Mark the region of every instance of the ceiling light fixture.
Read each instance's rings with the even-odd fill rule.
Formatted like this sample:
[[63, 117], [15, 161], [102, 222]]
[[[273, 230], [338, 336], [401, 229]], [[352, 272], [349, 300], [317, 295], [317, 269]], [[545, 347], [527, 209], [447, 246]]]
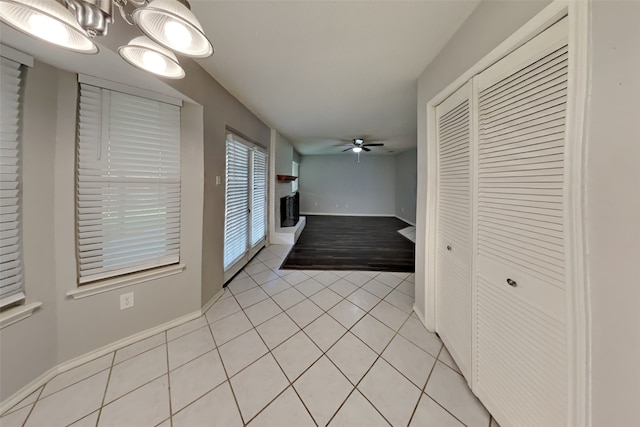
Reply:
[[[190, 10], [190, 6], [187, 0], [0, 0], [0, 20], [24, 33], [73, 51], [83, 53], [95, 53], [99, 50], [91, 39], [97, 36], [106, 36], [108, 32], [108, 25], [114, 22], [115, 8], [118, 8], [123, 19], [130, 25], [135, 25], [148, 37], [135, 37], [129, 44], [118, 49], [121, 56], [129, 63], [143, 70], [168, 78], [182, 78], [185, 74], [172, 51], [191, 57], [202, 58], [213, 55], [213, 48], [196, 17]], [[131, 5], [135, 9], [131, 14], [127, 12]]]
[[354, 151], [352, 152], [359, 153], [363, 150], [362, 147], [358, 146], [354, 146], [352, 150]]
[[118, 49], [119, 54], [129, 63], [139, 68], [164, 77], [174, 79], [180, 79], [184, 77], [185, 73], [182, 67], [180, 66], [176, 57], [171, 51], [159, 45], [145, 36], [140, 36], [133, 39], [125, 46], [123, 46]]

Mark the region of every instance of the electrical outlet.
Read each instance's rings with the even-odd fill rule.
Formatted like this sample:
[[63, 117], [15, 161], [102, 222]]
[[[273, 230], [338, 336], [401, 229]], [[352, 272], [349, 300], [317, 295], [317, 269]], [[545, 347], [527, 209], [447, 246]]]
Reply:
[[221, 176], [216, 176], [216, 185], [221, 185]]
[[134, 306], [134, 292], [124, 294], [120, 295], [120, 310], [131, 308]]

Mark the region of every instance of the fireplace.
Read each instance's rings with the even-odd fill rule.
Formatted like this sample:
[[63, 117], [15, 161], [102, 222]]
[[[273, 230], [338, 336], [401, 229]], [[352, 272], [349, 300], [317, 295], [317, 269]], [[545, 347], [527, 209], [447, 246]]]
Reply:
[[280, 200], [280, 223], [281, 227], [290, 227], [294, 226], [298, 223], [299, 219], [299, 194], [297, 191], [294, 195], [290, 196], [282, 197]]

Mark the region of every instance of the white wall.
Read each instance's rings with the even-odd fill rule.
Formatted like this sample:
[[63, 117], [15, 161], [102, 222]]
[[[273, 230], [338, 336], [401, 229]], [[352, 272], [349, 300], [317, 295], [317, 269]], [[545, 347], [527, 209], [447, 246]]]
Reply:
[[292, 162], [300, 157], [291, 144], [287, 139], [274, 129], [271, 129], [271, 136], [270, 167], [270, 192], [274, 196], [269, 198], [269, 221], [271, 237], [270, 241], [278, 241], [275, 235], [280, 229], [280, 198], [293, 194], [291, 182], [278, 182], [277, 175], [292, 175]]
[[639, 272], [640, 248], [640, 106], [638, 102], [640, 96], [640, 2], [597, 1], [592, 4], [592, 77], [590, 110], [587, 131], [586, 227], [588, 251], [587, 263], [588, 281], [591, 290], [593, 426], [640, 426], [640, 366], [640, 277]]
[[415, 225], [416, 217], [417, 178], [417, 148], [413, 148], [395, 156], [396, 158], [396, 174], [395, 197], [395, 215], [400, 218], [409, 223]]
[[395, 195], [396, 165], [395, 156], [360, 155], [360, 163], [355, 162], [355, 154], [347, 155], [302, 156], [299, 187], [300, 197], [300, 212], [306, 214], [330, 214], [395, 216]]

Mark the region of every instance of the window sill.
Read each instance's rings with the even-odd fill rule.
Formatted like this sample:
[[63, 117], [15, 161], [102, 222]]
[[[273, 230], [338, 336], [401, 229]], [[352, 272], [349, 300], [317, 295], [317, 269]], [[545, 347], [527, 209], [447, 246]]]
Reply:
[[155, 269], [137, 273], [133, 273], [125, 276], [109, 279], [102, 280], [95, 284], [81, 286], [75, 289], [69, 291], [65, 294], [76, 300], [87, 297], [138, 284], [180, 273], [185, 269], [185, 264], [177, 264], [164, 267], [156, 268]]
[[29, 317], [43, 304], [40, 302], [36, 302], [32, 303], [18, 306], [8, 309], [0, 315], [0, 330], [6, 327]]

